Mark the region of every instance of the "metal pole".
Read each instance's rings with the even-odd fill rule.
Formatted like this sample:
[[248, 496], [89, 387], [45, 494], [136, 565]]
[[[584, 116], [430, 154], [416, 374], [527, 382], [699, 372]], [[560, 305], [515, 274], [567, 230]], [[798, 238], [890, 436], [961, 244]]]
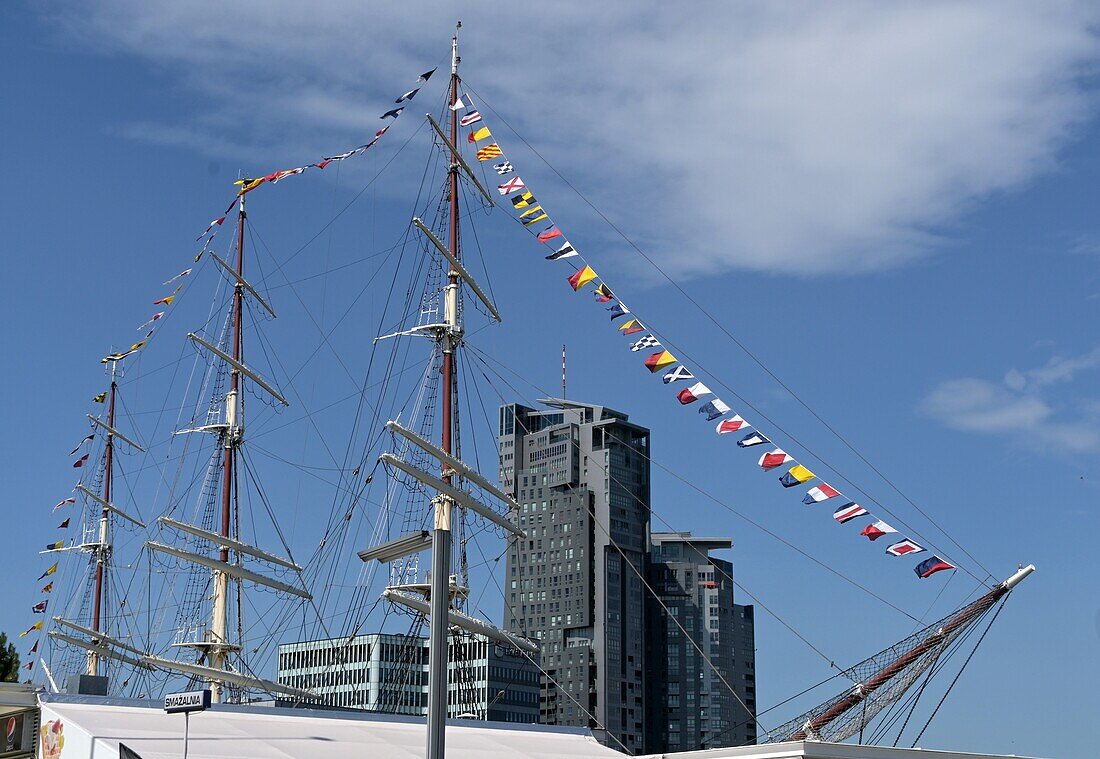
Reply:
[[[433, 535], [429, 625], [429, 664], [427, 718], [426, 759], [444, 759], [446, 722], [448, 703], [448, 614], [450, 607], [450, 587], [452, 500], [442, 495], [434, 499], [435, 515]], [[454, 425], [452, 403], [455, 389], [454, 352], [460, 337], [458, 318], [458, 276], [452, 269], [445, 295], [445, 317], [448, 327], [440, 336], [443, 353], [442, 376], [442, 424], [441, 447], [445, 453], [452, 454]], [[449, 180], [450, 208], [450, 252], [458, 259], [458, 160], [452, 155]], [[457, 110], [453, 109], [458, 97], [458, 46], [457, 29], [452, 41], [452, 72], [450, 84], [450, 128], [452, 144], [457, 144]], [[445, 468], [443, 479], [450, 484], [452, 476]]]
[[443, 759], [445, 752], [445, 732], [448, 703], [448, 667], [449, 663], [448, 636], [448, 612], [450, 601], [451, 528], [451, 500], [441, 497], [435, 500], [436, 528], [433, 533], [430, 627], [429, 650], [428, 715], [427, 759]]
[[188, 755], [189, 729], [189, 716], [190, 712], [185, 712], [185, 727], [183, 751], [183, 759], [187, 759]]

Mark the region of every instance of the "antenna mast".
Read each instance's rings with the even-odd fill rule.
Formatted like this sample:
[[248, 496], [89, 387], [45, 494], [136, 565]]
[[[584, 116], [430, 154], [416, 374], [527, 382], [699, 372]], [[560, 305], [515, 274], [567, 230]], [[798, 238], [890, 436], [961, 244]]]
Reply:
[[[113, 459], [115, 418], [117, 387], [116, 377], [118, 361], [111, 361], [111, 381], [109, 395], [107, 430], [102, 498], [103, 502], [99, 525], [99, 534], [96, 549], [96, 562], [92, 625], [91, 629], [95, 633], [100, 633], [102, 624], [102, 613], [107, 564], [111, 553], [109, 529], [111, 494], [113, 474]], [[100, 657], [98, 651], [90, 650], [88, 656], [87, 675], [98, 676]]]
[[566, 370], [567, 366], [566, 361], [566, 344], [562, 344], [562, 400], [566, 399], [567, 385], [567, 377]]
[[[448, 617], [450, 610], [450, 577], [453, 499], [442, 493], [434, 499], [434, 527], [432, 537], [432, 565], [429, 621], [430, 625], [429, 641], [428, 724], [426, 759], [444, 759], [446, 718], [448, 709], [448, 672], [449, 664]], [[459, 278], [457, 269], [451, 265], [445, 297], [445, 329], [437, 332], [442, 352], [442, 419], [441, 450], [450, 456], [454, 449], [454, 430], [453, 403], [457, 385], [457, 378], [454, 368], [455, 351], [461, 340], [462, 330], [459, 317]], [[458, 157], [452, 152], [448, 184], [450, 213], [448, 250], [453, 261], [459, 258]], [[462, 24], [458, 22], [452, 41], [452, 70], [450, 84], [450, 142], [457, 146], [458, 122], [457, 108], [459, 76], [458, 31]], [[452, 471], [444, 464], [442, 480], [450, 486], [453, 480]]]

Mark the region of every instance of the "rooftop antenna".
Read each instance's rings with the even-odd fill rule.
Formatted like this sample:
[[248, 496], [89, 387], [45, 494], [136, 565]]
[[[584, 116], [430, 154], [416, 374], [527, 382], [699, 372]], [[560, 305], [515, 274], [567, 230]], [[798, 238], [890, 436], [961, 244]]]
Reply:
[[566, 355], [566, 344], [562, 344], [562, 400], [566, 399], [567, 377], [566, 368], [567, 370]]

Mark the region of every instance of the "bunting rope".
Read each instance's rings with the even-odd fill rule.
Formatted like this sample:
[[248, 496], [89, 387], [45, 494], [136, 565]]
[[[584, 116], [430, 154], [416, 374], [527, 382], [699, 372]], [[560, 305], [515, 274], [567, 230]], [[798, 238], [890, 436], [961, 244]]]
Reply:
[[[516, 166], [506, 155], [467, 93], [460, 97], [452, 109], [464, 112], [458, 121], [463, 127], [471, 127], [466, 140], [475, 146], [477, 160], [482, 163], [493, 161], [492, 168], [500, 179], [496, 192], [510, 201], [517, 221], [540, 243], [550, 247], [546, 260], [553, 261], [576, 258], [580, 263], [566, 280], [575, 293], [592, 284], [596, 302], [611, 304], [605, 307], [612, 322], [623, 318], [617, 328], [623, 336], [638, 335], [629, 345], [632, 352], [647, 351], [643, 364], [651, 374], [661, 374], [664, 385], [691, 381], [675, 395], [681, 406], [694, 406], [707, 422], [716, 422], [715, 433], [721, 437], [739, 431], [743, 436], [736, 441], [739, 449], [764, 445], [773, 447], [759, 457], [757, 464], [765, 472], [787, 467], [778, 479], [782, 487], [789, 489], [810, 484], [802, 499], [803, 504], [812, 505], [834, 499], [843, 504], [833, 511], [833, 519], [840, 525], [864, 516], [867, 520], [858, 533], [872, 542], [888, 535], [894, 535], [884, 553], [897, 557], [928, 553], [928, 549], [854, 501], [844, 497], [840, 490], [826, 482], [793, 456], [775, 445], [758, 425], [749, 422], [696, 377], [695, 373], [666, 348], [658, 331], [646, 326], [617, 295], [569, 240], [516, 170]], [[939, 572], [961, 568], [957, 564], [933, 554], [913, 567], [917, 577], [923, 579]]]
[[[436, 71], [438, 66], [420, 75], [414, 88], [405, 92], [394, 101], [397, 106], [382, 114], [379, 119], [391, 121], [375, 132], [372, 138], [364, 144], [341, 153], [323, 157], [316, 162], [290, 169], [280, 170], [255, 178], [242, 178], [233, 183], [239, 188], [224, 213], [212, 220], [195, 240], [201, 247], [193, 259], [193, 265], [177, 273], [162, 283], [166, 287], [175, 285], [171, 292], [152, 301], [152, 305], [162, 308], [153, 312], [136, 330], [144, 335], [128, 348], [110, 353], [100, 359], [100, 363], [115, 365], [145, 349], [163, 323], [169, 309], [182, 294], [187, 280], [212, 245], [232, 208], [245, 195], [265, 184], [276, 184], [287, 177], [300, 175], [311, 169], [322, 170], [331, 163], [344, 160], [367, 152], [387, 133], [411, 101]], [[39, 659], [40, 640], [37, 636], [28, 652], [30, 659], [23, 667], [31, 672]], [[45, 554], [76, 548], [75, 542], [68, 543], [63, 539], [46, 544]], [[45, 619], [39, 619], [19, 635], [20, 639], [44, 631]], [[75, 456], [96, 437], [93, 424], [93, 432], [84, 437], [70, 452], [70, 456]], [[49, 598], [43, 598], [31, 607], [32, 614], [45, 614], [49, 606]], [[58, 573], [60, 562], [56, 561], [39, 576], [38, 581], [49, 578]], [[85, 453], [73, 462], [72, 467], [81, 470], [88, 465], [91, 454]], [[76, 505], [76, 498], [71, 496], [63, 499], [53, 507], [53, 511]], [[92, 397], [93, 404], [106, 404], [109, 391], [101, 391]], [[42, 596], [53, 593], [55, 580], [51, 579], [38, 591]], [[73, 517], [66, 517], [58, 526], [59, 531], [69, 529]], [[84, 485], [82, 477], [76, 485]]]

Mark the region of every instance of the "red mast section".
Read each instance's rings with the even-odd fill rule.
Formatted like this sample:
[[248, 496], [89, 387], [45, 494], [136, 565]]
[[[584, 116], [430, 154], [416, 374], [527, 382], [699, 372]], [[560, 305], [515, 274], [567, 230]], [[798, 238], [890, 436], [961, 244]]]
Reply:
[[[96, 563], [92, 623], [92, 630], [97, 633], [101, 631], [106, 573], [106, 565], [109, 558], [109, 523], [110, 511], [108, 506], [111, 502], [112, 493], [114, 436], [112, 432], [108, 430], [106, 442], [104, 470], [103, 503], [101, 514]], [[117, 361], [112, 362], [107, 424], [111, 430], [115, 425], [117, 385], [116, 378]], [[89, 651], [87, 674], [97, 677], [99, 666], [99, 656], [97, 652]]]

